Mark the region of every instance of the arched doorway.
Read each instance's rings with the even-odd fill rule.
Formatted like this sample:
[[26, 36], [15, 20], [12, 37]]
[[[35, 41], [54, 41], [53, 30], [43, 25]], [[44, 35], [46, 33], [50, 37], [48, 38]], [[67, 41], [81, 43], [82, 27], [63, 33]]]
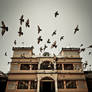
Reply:
[[46, 78], [42, 78], [40, 82], [40, 92], [55, 92], [55, 82], [52, 78], [48, 77], [44, 77]]

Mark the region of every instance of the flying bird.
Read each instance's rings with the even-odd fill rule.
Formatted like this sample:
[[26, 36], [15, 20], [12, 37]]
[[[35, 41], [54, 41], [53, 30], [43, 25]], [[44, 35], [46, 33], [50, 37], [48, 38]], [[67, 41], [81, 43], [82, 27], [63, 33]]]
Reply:
[[14, 42], [15, 46], [17, 42], [16, 43], [16, 39]]
[[40, 52], [42, 52], [43, 48], [41, 46], [40, 48]]
[[47, 41], [47, 43], [51, 43], [49, 38]]
[[55, 14], [55, 18], [59, 15], [58, 11], [56, 11]]
[[85, 48], [80, 49], [80, 52], [84, 52], [85, 50]]
[[39, 45], [40, 41], [44, 41], [43, 40], [40, 35], [38, 38], [38, 43]]
[[52, 34], [52, 36], [56, 35], [56, 29]]
[[20, 42], [23, 44], [24, 44], [24, 42]]
[[1, 31], [2, 37], [5, 33], [5, 31], [8, 31], [8, 26], [7, 28], [4, 22], [5, 21], [1, 21], [2, 26], [0, 26], [1, 29], [2, 27], [2, 33]]
[[54, 47], [57, 48], [56, 41], [54, 42], [53, 43], [51, 46], [52, 49]]
[[21, 26], [19, 29], [18, 35], [19, 33], [19, 36], [23, 35], [22, 28]]
[[29, 23], [29, 19], [28, 18], [25, 24], [26, 27], [30, 27]]
[[89, 54], [90, 56], [92, 52], [89, 52]]
[[22, 15], [20, 19], [19, 18], [21, 26], [24, 21], [24, 17], [23, 19], [24, 15]]
[[78, 30], [79, 32], [78, 24], [77, 27], [75, 29], [74, 33], [75, 35]]
[[87, 48], [92, 48], [92, 45], [91, 45]]
[[82, 44], [79, 46], [82, 47], [84, 45]]
[[45, 43], [44, 48], [44, 52], [47, 47]]
[[7, 52], [5, 52], [5, 56], [7, 56]]
[[64, 40], [64, 36], [61, 36], [60, 38], [60, 42], [63, 38]]
[[39, 34], [41, 30], [42, 32], [42, 30], [38, 24], [38, 34]]

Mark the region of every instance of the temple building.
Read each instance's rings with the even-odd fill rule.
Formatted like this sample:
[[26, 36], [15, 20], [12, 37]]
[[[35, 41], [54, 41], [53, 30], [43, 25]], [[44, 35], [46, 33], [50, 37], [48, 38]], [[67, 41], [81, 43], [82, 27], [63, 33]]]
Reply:
[[50, 55], [50, 53], [46, 52], [41, 55], [37, 56], [33, 54], [33, 48], [29, 47], [13, 47], [13, 56], [11, 59], [11, 65], [10, 70], [8, 74], [8, 80], [6, 90], [6, 92], [88, 92], [88, 90], [86, 80], [82, 67], [82, 61], [81, 63], [82, 58], [80, 56], [80, 48], [62, 48], [62, 49], [58, 56], [54, 55]]

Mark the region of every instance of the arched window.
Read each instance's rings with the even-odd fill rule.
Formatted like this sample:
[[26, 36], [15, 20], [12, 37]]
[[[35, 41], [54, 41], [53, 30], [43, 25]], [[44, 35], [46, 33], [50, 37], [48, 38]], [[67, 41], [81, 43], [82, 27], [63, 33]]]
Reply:
[[44, 70], [50, 70], [54, 69], [54, 64], [52, 62], [48, 61], [45, 61], [41, 63], [40, 68], [42, 70], [46, 69]]

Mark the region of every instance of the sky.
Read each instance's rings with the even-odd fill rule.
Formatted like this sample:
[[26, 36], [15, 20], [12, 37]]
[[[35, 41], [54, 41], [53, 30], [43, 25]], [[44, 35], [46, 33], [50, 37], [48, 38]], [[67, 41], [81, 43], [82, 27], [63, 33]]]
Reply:
[[[84, 45], [83, 48], [87, 47], [92, 44], [92, 4], [92, 0], [0, 0], [0, 22], [3, 20], [8, 27], [9, 28], [8, 32], [5, 33], [3, 37], [0, 33], [0, 71], [2, 71], [5, 73], [9, 72], [10, 66], [11, 65], [7, 63], [12, 61], [11, 58], [13, 54], [12, 47], [29, 47], [34, 46], [34, 52], [37, 56], [40, 53], [39, 48], [44, 46], [45, 43], [48, 47], [45, 52], [49, 52], [51, 54], [55, 53], [57, 56], [63, 47], [67, 48], [68, 47], [75, 47], [79, 48], [81, 43], [82, 44]], [[82, 58], [82, 62], [88, 61], [89, 66], [91, 64], [92, 66], [92, 55], [88, 55], [89, 51], [91, 51], [92, 53], [92, 49], [88, 49], [88, 47], [85, 51], [80, 54], [83, 59]], [[30, 21], [30, 28], [26, 28], [25, 26], [25, 21], [22, 26], [20, 25], [20, 21], [19, 20], [22, 14], [24, 15], [24, 20], [26, 21], [28, 18]], [[54, 41], [58, 41], [57, 42], [58, 47], [55, 49], [56, 48], [50, 49], [51, 45]], [[24, 35], [20, 37], [18, 35], [19, 27], [21, 26], [23, 31]], [[37, 42], [37, 38], [40, 36], [42, 36], [43, 40], [38, 46]], [[79, 29], [80, 29], [74, 36], [74, 30], [77, 25], [79, 25]], [[38, 35], [37, 26], [38, 24], [42, 30]], [[55, 19], [54, 14], [57, 10], [59, 13], [59, 14]], [[51, 40], [51, 44], [46, 44], [46, 42], [48, 38]], [[56, 35], [52, 37], [51, 35], [56, 29]], [[62, 35], [64, 35], [64, 40], [61, 41], [59, 40]], [[14, 40], [18, 41], [16, 46], [14, 44]], [[3, 55], [6, 53], [4, 52], [7, 52], [7, 56]], [[0, 29], [0, 31], [1, 33], [2, 29]], [[21, 43], [24, 42], [24, 44]]]

